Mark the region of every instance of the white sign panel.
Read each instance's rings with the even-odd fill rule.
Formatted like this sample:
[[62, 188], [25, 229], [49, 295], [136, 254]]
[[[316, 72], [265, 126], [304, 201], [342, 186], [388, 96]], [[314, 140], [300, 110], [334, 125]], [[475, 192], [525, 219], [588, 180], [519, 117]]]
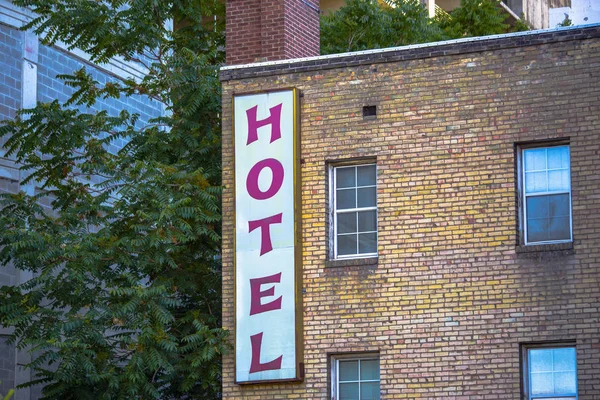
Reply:
[[294, 205], [295, 201], [295, 108], [296, 90], [234, 96], [235, 173], [235, 214], [236, 311], [236, 382], [249, 383], [257, 381], [290, 380], [298, 379], [296, 345], [297, 341], [296, 332], [295, 220]]

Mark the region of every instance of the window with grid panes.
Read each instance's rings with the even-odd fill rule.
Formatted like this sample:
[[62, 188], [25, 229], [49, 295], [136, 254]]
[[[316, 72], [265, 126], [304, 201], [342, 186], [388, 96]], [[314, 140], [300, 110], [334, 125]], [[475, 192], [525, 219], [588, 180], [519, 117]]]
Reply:
[[574, 346], [551, 347], [547, 346], [525, 346], [523, 354], [523, 362], [524, 378], [523, 387], [526, 400], [577, 400], [577, 383], [576, 350]]
[[375, 163], [365, 165], [339, 166], [333, 168], [333, 228], [334, 258], [351, 258], [369, 256], [375, 256], [377, 252], [377, 194], [376, 177], [377, 173]]
[[332, 398], [336, 400], [380, 400], [380, 382], [379, 359], [377, 355], [363, 355], [361, 356], [339, 356], [333, 358], [332, 367]]
[[522, 155], [523, 220], [524, 240], [525, 244], [539, 244], [572, 241], [570, 162], [570, 150], [568, 145], [561, 146], [522, 148]]

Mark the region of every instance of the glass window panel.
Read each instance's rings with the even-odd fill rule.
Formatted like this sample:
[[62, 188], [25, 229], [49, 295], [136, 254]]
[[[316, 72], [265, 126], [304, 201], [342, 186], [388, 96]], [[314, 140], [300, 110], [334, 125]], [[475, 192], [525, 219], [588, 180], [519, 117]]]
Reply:
[[570, 217], [555, 217], [548, 220], [548, 240], [570, 240]]
[[367, 166], [363, 166], [357, 167], [357, 186], [367, 186], [376, 184], [376, 165], [369, 165]]
[[551, 147], [547, 149], [548, 165], [548, 169], [569, 168], [570, 161], [569, 160], [569, 146], [559, 146], [557, 147]]
[[376, 206], [376, 187], [370, 187], [366, 188], [358, 188], [358, 207], [372, 207]]
[[360, 369], [360, 376], [361, 380], [379, 380], [379, 360], [361, 360]]
[[533, 371], [530, 375], [531, 379], [531, 394], [534, 395], [555, 394], [554, 389], [552, 372], [533, 373]]
[[345, 381], [357, 381], [359, 376], [358, 373], [358, 360], [348, 361], [342, 361], [342, 359], [339, 363], [339, 378], [340, 382]]
[[336, 194], [337, 198], [337, 203], [336, 205], [337, 209], [343, 209], [356, 208], [356, 197], [355, 189], [344, 189], [342, 190], [337, 190]]
[[553, 350], [554, 371], [576, 371], [576, 353], [575, 348], [559, 348]]
[[527, 213], [527, 219], [548, 218], [549, 214], [549, 209], [548, 200], [550, 196], [537, 196], [533, 197], [528, 197], [526, 201]]
[[359, 383], [339, 383], [339, 400], [359, 400]]
[[357, 212], [351, 212], [349, 213], [341, 213], [337, 214], [337, 232], [341, 234], [342, 233], [353, 233], [357, 232]]
[[366, 234], [359, 234], [359, 254], [370, 253], [377, 253], [377, 237], [376, 233], [368, 233]]
[[525, 188], [527, 194], [532, 193], [547, 192], [547, 172], [545, 171], [543, 172], [530, 172], [525, 174]]
[[530, 349], [529, 352], [529, 356], [530, 372], [548, 372], [553, 371], [552, 356], [552, 349]]
[[360, 400], [379, 400], [380, 398], [379, 382], [368, 382], [360, 384], [361, 388], [360, 387], [361, 396]]
[[535, 397], [535, 400], [576, 400], [576, 398], [574, 397], [549, 397], [543, 396], [545, 397]]
[[338, 249], [338, 255], [344, 255], [357, 254], [357, 235], [353, 234], [348, 235], [338, 235], [337, 239]]
[[573, 370], [573, 372], [558, 372], [554, 374], [554, 394], [572, 394], [576, 392], [576, 374]]
[[549, 212], [548, 216], [552, 217], [561, 216], [570, 216], [569, 194], [559, 194], [561, 195], [556, 195], [542, 196], [548, 198], [549, 206]]
[[546, 148], [540, 148], [538, 149], [529, 149], [524, 151], [525, 157], [525, 171], [542, 170], [546, 169]]
[[555, 170], [551, 171], [548, 171], [548, 191], [566, 191], [570, 190], [569, 170]]
[[377, 210], [370, 210], [368, 211], [362, 211], [358, 213], [358, 232], [363, 232], [376, 231], [377, 227]]
[[544, 241], [548, 240], [548, 231], [547, 227], [548, 223], [548, 219], [528, 219], [527, 224], [527, 242], [537, 242]]
[[339, 188], [356, 187], [355, 178], [355, 167], [347, 167], [345, 168], [336, 168], [336, 187]]

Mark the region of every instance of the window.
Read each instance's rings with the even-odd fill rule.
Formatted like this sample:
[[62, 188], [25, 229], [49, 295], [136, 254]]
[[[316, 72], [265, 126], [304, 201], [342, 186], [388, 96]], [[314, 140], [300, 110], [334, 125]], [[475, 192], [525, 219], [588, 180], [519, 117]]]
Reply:
[[378, 355], [372, 355], [350, 356], [337, 356], [332, 359], [332, 399], [337, 400], [380, 400], [380, 383], [379, 360]]
[[559, 146], [522, 148], [522, 157], [523, 219], [524, 240], [525, 244], [541, 244], [572, 241], [570, 165], [570, 153], [568, 144]]
[[547, 345], [543, 346], [525, 346], [523, 349], [523, 376], [524, 380], [523, 385], [524, 399], [529, 400], [539, 399], [542, 400], [577, 400], [577, 381], [576, 358], [576, 350], [574, 346], [570, 345]]
[[333, 238], [334, 258], [352, 258], [368, 256], [375, 256], [377, 252], [377, 201], [376, 164], [344, 166], [333, 167], [332, 203], [333, 207]]

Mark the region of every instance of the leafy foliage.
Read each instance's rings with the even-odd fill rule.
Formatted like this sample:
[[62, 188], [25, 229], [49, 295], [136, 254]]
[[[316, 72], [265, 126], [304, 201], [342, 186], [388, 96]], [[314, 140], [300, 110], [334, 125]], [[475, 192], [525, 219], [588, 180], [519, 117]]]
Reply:
[[394, 7], [383, 5], [375, 0], [347, 0], [346, 5], [333, 13], [321, 16], [321, 54], [328, 54], [404, 45], [414, 43], [421, 43], [441, 39], [443, 35], [441, 29], [428, 18], [427, 12], [418, 0], [393, 0]]
[[374, 0], [348, 0], [345, 6], [333, 13], [322, 15], [321, 20], [321, 54], [327, 54], [390, 47], [452, 39], [462, 37], [487, 35], [527, 30], [527, 25], [519, 19], [513, 27], [505, 23], [508, 16], [499, 5], [499, 0], [462, 0], [461, 5], [449, 15], [437, 15], [430, 19], [424, 5], [418, 0], [389, 0], [385, 2]]
[[461, 0], [461, 6], [451, 12], [451, 18], [442, 26], [451, 37], [464, 37], [481, 36], [505, 33], [509, 31], [510, 26], [504, 22], [508, 19], [508, 14], [502, 11], [498, 4], [500, 0]]
[[572, 20], [570, 19], [568, 14], [566, 12], [565, 15], [565, 19], [556, 26], [559, 27], [566, 27], [573, 26]]
[[[178, 0], [171, 2], [48, 0], [17, 0], [18, 5], [32, 8], [39, 16], [24, 29], [34, 29], [49, 45], [59, 40], [88, 52], [97, 63], [116, 56], [144, 65], [148, 73], [140, 80], [111, 81], [102, 87], [85, 68], [61, 77], [76, 91], [67, 103], [52, 102], [19, 112], [17, 118], [0, 125], [0, 136], [7, 138], [7, 154], [18, 161], [27, 177], [23, 183], [33, 182], [39, 190], [34, 194], [5, 194], [0, 197], [0, 262], [31, 273], [31, 279], [21, 285], [0, 287], [0, 325], [15, 327], [11, 338], [19, 347], [37, 355], [29, 366], [38, 374], [34, 383], [45, 383], [44, 399], [162, 399], [179, 398], [214, 399], [220, 397], [220, 356], [226, 349], [226, 332], [220, 328], [220, 120], [220, 89], [216, 68], [223, 60], [223, 18], [211, 18], [224, 13], [220, 2]], [[133, 95], [147, 96], [165, 105], [166, 115], [142, 124], [138, 116], [124, 110], [118, 115], [88, 110], [99, 99]], [[125, 139], [127, 145], [115, 153], [113, 144]], [[172, 20], [180, 29], [169, 29]]]

